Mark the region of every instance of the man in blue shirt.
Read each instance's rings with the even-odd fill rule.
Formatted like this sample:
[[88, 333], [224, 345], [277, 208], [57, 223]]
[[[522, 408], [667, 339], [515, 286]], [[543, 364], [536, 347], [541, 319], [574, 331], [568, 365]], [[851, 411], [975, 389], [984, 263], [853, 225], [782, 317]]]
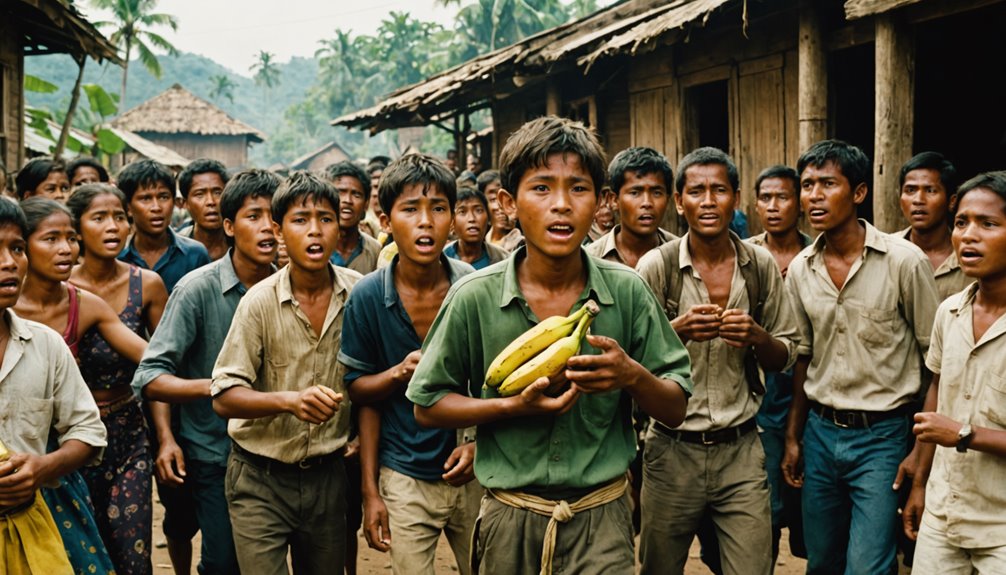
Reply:
[[400, 251], [391, 264], [362, 279], [354, 289], [346, 305], [339, 360], [349, 368], [344, 378], [351, 400], [360, 407], [359, 417], [365, 537], [372, 548], [391, 553], [393, 574], [432, 574], [434, 555], [441, 532], [446, 532], [462, 575], [470, 574], [469, 555], [472, 529], [479, 510], [481, 487], [473, 480], [474, 444], [461, 442], [454, 430], [424, 428], [416, 422], [412, 404], [404, 394], [418, 361], [422, 343], [450, 286], [473, 269], [466, 263], [442, 255], [449, 232], [456, 195], [453, 174], [435, 158], [416, 154], [395, 161], [385, 169], [379, 187], [382, 225], [389, 223]]
[[228, 331], [238, 303], [249, 287], [272, 274], [277, 243], [272, 226], [270, 200], [280, 181], [273, 173], [260, 170], [250, 170], [237, 174], [227, 185], [220, 201], [224, 229], [231, 247], [224, 257], [187, 275], [179, 281], [169, 300], [159, 327], [155, 333], [134, 376], [133, 385], [137, 393], [148, 399], [181, 404], [178, 436], [181, 449], [172, 449], [173, 459], [166, 462], [163, 472], [172, 484], [187, 484], [193, 496], [196, 519], [203, 534], [200, 573], [237, 574], [238, 569], [224, 489], [224, 479], [231, 442], [227, 434], [226, 421], [214, 413], [209, 391], [213, 366]]

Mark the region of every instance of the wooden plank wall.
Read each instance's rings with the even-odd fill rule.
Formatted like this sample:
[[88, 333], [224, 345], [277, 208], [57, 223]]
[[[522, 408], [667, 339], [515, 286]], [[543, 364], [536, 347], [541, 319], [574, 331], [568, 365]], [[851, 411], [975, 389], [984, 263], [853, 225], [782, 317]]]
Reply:
[[0, 19], [0, 160], [11, 175], [19, 169], [24, 161], [23, 140], [23, 116], [24, 110], [23, 81], [23, 55], [18, 41], [20, 34], [16, 32], [13, 22]]
[[245, 136], [215, 136], [192, 134], [162, 134], [142, 132], [141, 136], [153, 142], [173, 150], [191, 160], [202, 158], [211, 158], [219, 161], [229, 168], [238, 168], [247, 166], [247, 145]]

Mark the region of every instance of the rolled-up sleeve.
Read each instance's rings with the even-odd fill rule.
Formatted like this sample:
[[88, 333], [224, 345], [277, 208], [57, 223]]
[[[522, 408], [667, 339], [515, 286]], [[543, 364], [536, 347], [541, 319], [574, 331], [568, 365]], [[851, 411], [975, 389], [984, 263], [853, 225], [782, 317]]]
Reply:
[[194, 304], [194, 295], [188, 288], [179, 286], [172, 294], [168, 301], [163, 315], [133, 376], [132, 387], [135, 394], [142, 398], [143, 388], [159, 376], [166, 374], [177, 374], [179, 366], [198, 332], [198, 326], [202, 319], [200, 306]]
[[214, 398], [232, 387], [240, 386], [250, 388], [256, 380], [263, 360], [264, 344], [264, 332], [263, 311], [256, 299], [246, 296], [238, 306], [235, 315], [212, 372], [211, 394]]
[[471, 350], [469, 346], [468, 321], [466, 317], [466, 307], [463, 300], [454, 298], [458, 284], [454, 285], [448, 295], [430, 329], [422, 349], [422, 357], [406, 390], [406, 397], [414, 403], [422, 407], [430, 407], [450, 393], [469, 395], [467, 387], [472, 374]]

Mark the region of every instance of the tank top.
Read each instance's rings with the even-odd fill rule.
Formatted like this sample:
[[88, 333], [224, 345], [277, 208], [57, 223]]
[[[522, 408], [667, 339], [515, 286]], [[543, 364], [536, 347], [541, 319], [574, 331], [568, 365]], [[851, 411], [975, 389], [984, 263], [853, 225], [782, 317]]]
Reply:
[[78, 336], [79, 316], [79, 303], [77, 289], [74, 285], [67, 283], [66, 286], [68, 291], [69, 301], [69, 305], [67, 325], [62, 335], [65, 342], [68, 346], [74, 358], [78, 358], [79, 346]]
[[[80, 371], [90, 389], [111, 389], [131, 383], [137, 365], [114, 351], [95, 327], [85, 333], [80, 342]], [[127, 297], [127, 302], [119, 317], [123, 324], [143, 338], [142, 300], [142, 278], [140, 269], [130, 264]]]

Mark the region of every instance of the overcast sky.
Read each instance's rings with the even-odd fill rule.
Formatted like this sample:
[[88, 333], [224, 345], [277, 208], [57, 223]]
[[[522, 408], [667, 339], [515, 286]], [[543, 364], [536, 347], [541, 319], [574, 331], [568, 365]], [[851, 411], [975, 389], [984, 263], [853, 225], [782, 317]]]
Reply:
[[[180, 50], [204, 55], [240, 74], [251, 76], [249, 69], [260, 49], [273, 53], [281, 63], [295, 56], [313, 56], [319, 40], [332, 37], [336, 28], [349, 29], [356, 34], [373, 34], [390, 11], [406, 11], [419, 19], [435, 21], [449, 27], [458, 8], [455, 4], [446, 9], [429, 0], [245, 0], [236, 1], [214, 0], [160, 0], [156, 11], [176, 15], [180, 28], [176, 33], [167, 28], [155, 31], [162, 34]], [[104, 20], [108, 16], [88, 7], [87, 1], [78, 3], [90, 21]]]

